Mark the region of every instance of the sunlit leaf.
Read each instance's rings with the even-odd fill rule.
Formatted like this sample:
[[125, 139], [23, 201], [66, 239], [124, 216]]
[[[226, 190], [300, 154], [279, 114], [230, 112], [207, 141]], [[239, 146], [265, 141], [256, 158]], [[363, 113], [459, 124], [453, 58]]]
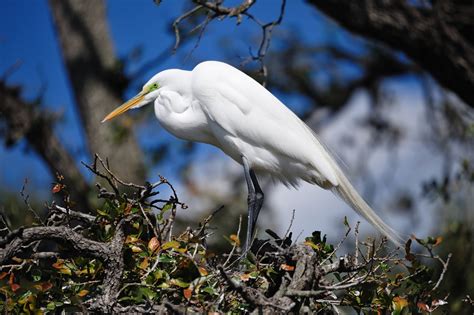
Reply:
[[34, 269], [33, 271], [32, 269], [31, 275], [33, 279], [34, 282], [37, 282], [41, 280], [41, 276], [42, 274], [40, 270]]
[[151, 238], [149, 242], [148, 243], [148, 248], [152, 253], [156, 251], [160, 247], [160, 243], [156, 236], [152, 238]]
[[56, 193], [60, 192], [63, 188], [64, 186], [62, 184], [58, 183], [56, 183], [53, 187], [51, 191], [53, 192], [51, 193]]
[[164, 205], [161, 211], [162, 213], [166, 213], [168, 211], [172, 209], [172, 204], [170, 203], [168, 203]]
[[397, 296], [392, 299], [392, 307], [394, 311], [397, 314], [399, 314], [404, 308], [408, 306], [408, 302], [405, 298]]
[[206, 288], [202, 289], [202, 291], [212, 295], [216, 294], [216, 290], [215, 292], [214, 288], [210, 287], [204, 287]]
[[171, 279], [170, 282], [170, 284], [181, 287], [182, 288], [187, 288], [191, 285], [190, 284], [179, 279]]
[[185, 289], [184, 288], [183, 293], [184, 297], [188, 300], [190, 299], [192, 295], [193, 289], [189, 288]]
[[233, 234], [229, 236], [229, 237], [232, 242], [233, 247], [234, 245], [236, 246], [240, 246], [241, 242], [240, 244], [240, 240], [239, 237], [235, 234]]
[[131, 203], [127, 203], [124, 209], [124, 214], [126, 215], [130, 214], [132, 208], [132, 204]]
[[46, 309], [49, 310], [55, 310], [56, 306], [54, 302], [51, 302], [47, 304]]
[[417, 305], [418, 308], [422, 311], [424, 311], [429, 312], [430, 310], [429, 306], [426, 304], [422, 302], [418, 302]]
[[70, 275], [72, 275], [72, 273], [71, 269], [67, 267], [62, 267], [64, 268], [59, 269], [59, 272], [63, 274]]
[[145, 257], [141, 263], [140, 262], [139, 268], [143, 270], [146, 270], [148, 268], [149, 264], [149, 262], [148, 257]]
[[308, 246], [309, 246], [315, 250], [320, 250], [320, 247], [318, 243], [318, 245], [311, 241], [305, 241], [304, 244]]
[[162, 263], [174, 263], [175, 261], [175, 259], [167, 255], [160, 255], [159, 257], [159, 261]]
[[162, 249], [165, 250], [166, 250], [171, 248], [176, 249], [180, 247], [180, 243], [177, 241], [170, 241], [162, 245]]
[[89, 292], [88, 290], [84, 289], [82, 290], [77, 294], [79, 297], [83, 297], [87, 295]]
[[158, 286], [158, 288], [167, 289], [171, 286], [167, 283], [165, 282], [164, 282]]
[[41, 288], [41, 291], [44, 292], [52, 288], [53, 286], [53, 284], [52, 283], [48, 281], [49, 282], [44, 282], [40, 284]]
[[17, 263], [22, 263], [23, 261], [23, 259], [15, 256], [11, 258], [11, 259]]
[[129, 248], [131, 248], [132, 252], [137, 253], [144, 251], [139, 247], [134, 245], [133, 245]]
[[10, 287], [13, 292], [15, 292], [19, 289], [20, 289], [21, 286], [20, 285], [16, 283], [12, 283], [11, 285], [10, 283]]
[[208, 271], [203, 267], [198, 267], [198, 270], [201, 276], [206, 276], [208, 275]]
[[296, 267], [285, 264], [281, 264], [280, 267], [280, 269], [287, 271], [294, 271], [295, 268]]
[[109, 216], [109, 214], [107, 212], [100, 209], [96, 209], [97, 213], [102, 216], [106, 216], [105, 217]]
[[139, 241], [139, 238], [136, 237], [131, 235], [128, 235], [125, 240], [125, 243], [130, 244], [131, 244], [135, 243]]
[[53, 268], [60, 269], [63, 267], [64, 263], [65, 262], [61, 259], [58, 259], [53, 265], [52, 263]]

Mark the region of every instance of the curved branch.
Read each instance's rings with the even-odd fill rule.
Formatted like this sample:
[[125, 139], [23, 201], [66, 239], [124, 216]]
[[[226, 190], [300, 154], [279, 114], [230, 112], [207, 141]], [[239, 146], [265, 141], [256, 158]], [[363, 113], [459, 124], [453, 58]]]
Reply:
[[15, 234], [13, 239], [7, 244], [5, 248], [0, 251], [0, 265], [4, 264], [19, 251], [21, 247], [35, 241], [48, 239], [58, 241], [66, 241], [75, 250], [87, 256], [103, 259], [109, 251], [109, 245], [88, 239], [66, 226], [45, 226], [43, 227], [33, 227], [11, 232]]

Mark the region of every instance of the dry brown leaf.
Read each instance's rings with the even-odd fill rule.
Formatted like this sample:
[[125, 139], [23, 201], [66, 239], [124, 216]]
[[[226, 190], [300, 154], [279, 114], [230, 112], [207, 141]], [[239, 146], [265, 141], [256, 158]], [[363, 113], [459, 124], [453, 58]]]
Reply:
[[190, 288], [185, 289], [183, 291], [184, 296], [188, 301], [191, 298], [193, 290]]
[[288, 271], [294, 271], [295, 268], [296, 267], [285, 264], [281, 264], [280, 268], [283, 270]]
[[143, 270], [147, 269], [149, 265], [148, 257], [145, 257], [143, 261], [140, 263], [139, 268]]
[[208, 271], [203, 267], [198, 267], [198, 270], [201, 276], [206, 276], [208, 275]]
[[130, 214], [132, 208], [132, 204], [131, 203], [127, 203], [127, 204], [124, 210], [124, 214], [126, 215]]
[[236, 246], [240, 246], [240, 240], [238, 236], [235, 234], [231, 234], [233, 235], [230, 235], [229, 239], [230, 237], [230, 239], [233, 243], [233, 245], [235, 244]]
[[54, 185], [51, 191], [53, 192], [51, 193], [57, 193], [61, 191], [63, 187], [63, 185], [58, 183]]
[[0, 280], [6, 277], [8, 274], [7, 272], [1, 272], [0, 275]]
[[15, 283], [14, 283], [10, 285], [11, 290], [14, 292], [16, 292], [19, 288], [20, 290], [20, 285]]
[[148, 243], [148, 248], [151, 252], [155, 252], [160, 247], [160, 243], [157, 237], [153, 237]]
[[44, 282], [40, 284], [41, 288], [42, 293], [43, 292], [48, 290], [52, 288], [53, 286], [53, 284], [52, 283], [48, 281], [49, 282]]
[[77, 294], [79, 297], [83, 297], [87, 295], [89, 292], [89, 291], [84, 289], [82, 290]]
[[245, 282], [247, 282], [250, 278], [250, 274], [242, 274], [241, 276], [240, 274], [240, 279]]

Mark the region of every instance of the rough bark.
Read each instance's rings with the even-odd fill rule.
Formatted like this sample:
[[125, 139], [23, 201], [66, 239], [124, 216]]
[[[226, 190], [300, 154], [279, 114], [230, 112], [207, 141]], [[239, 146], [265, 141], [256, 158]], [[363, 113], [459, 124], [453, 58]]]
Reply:
[[80, 172], [73, 158], [55, 135], [53, 128], [53, 117], [45, 112], [40, 110], [36, 107], [23, 101], [18, 94], [18, 90], [5, 86], [3, 82], [0, 82], [0, 121], [5, 124], [6, 128], [5, 140], [6, 146], [12, 145], [20, 139], [25, 138], [30, 146], [43, 160], [47, 165], [52, 175], [58, 173], [64, 176], [64, 183], [67, 185], [73, 201], [82, 209], [86, 211], [89, 207], [87, 196], [90, 188], [84, 177]]
[[[122, 71], [118, 66], [118, 60], [115, 54], [107, 23], [106, 10], [104, 1], [60, 0], [49, 0], [50, 5], [56, 28], [65, 64], [70, 80], [77, 108], [82, 120], [87, 140], [89, 150], [92, 154], [97, 153], [104, 157], [107, 157], [111, 165], [115, 167], [121, 178], [132, 181], [140, 182], [144, 180], [145, 174], [143, 162], [143, 154], [135, 139], [131, 126], [127, 125], [120, 119], [108, 124], [101, 124], [101, 121], [106, 114], [122, 103], [122, 93], [128, 82]], [[128, 167], [118, 167], [124, 165]]]
[[403, 52], [433, 76], [440, 84], [454, 92], [469, 106], [474, 107], [474, 43], [472, 33], [474, 17], [471, 3], [462, 1], [435, 1], [424, 6], [415, 6], [404, 0], [389, 1], [357, 0], [350, 1], [342, 0], [306, 0], [312, 5], [350, 31], [386, 44], [392, 48]]

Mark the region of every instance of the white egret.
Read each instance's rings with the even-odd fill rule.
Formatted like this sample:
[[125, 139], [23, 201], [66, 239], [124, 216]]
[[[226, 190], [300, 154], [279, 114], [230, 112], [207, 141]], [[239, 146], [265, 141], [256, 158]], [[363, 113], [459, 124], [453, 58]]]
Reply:
[[248, 188], [248, 221], [246, 247], [246, 251], [254, 234], [255, 225], [264, 199], [264, 194], [260, 187], [255, 173], [268, 173], [285, 184], [295, 186], [302, 180], [332, 191], [338, 195], [359, 214], [396, 244], [400, 245], [402, 238], [391, 228], [385, 224], [357, 192], [334, 159], [312, 130], [270, 92], [249, 76], [237, 69], [225, 63], [214, 61], [207, 61], [199, 64], [191, 71], [171, 69], [158, 73], [147, 82], [140, 93], [105, 117], [103, 122], [121, 114], [132, 108], [138, 108], [153, 102], [156, 117], [163, 127], [178, 138], [211, 144], [219, 148], [238, 163], [242, 164]]

